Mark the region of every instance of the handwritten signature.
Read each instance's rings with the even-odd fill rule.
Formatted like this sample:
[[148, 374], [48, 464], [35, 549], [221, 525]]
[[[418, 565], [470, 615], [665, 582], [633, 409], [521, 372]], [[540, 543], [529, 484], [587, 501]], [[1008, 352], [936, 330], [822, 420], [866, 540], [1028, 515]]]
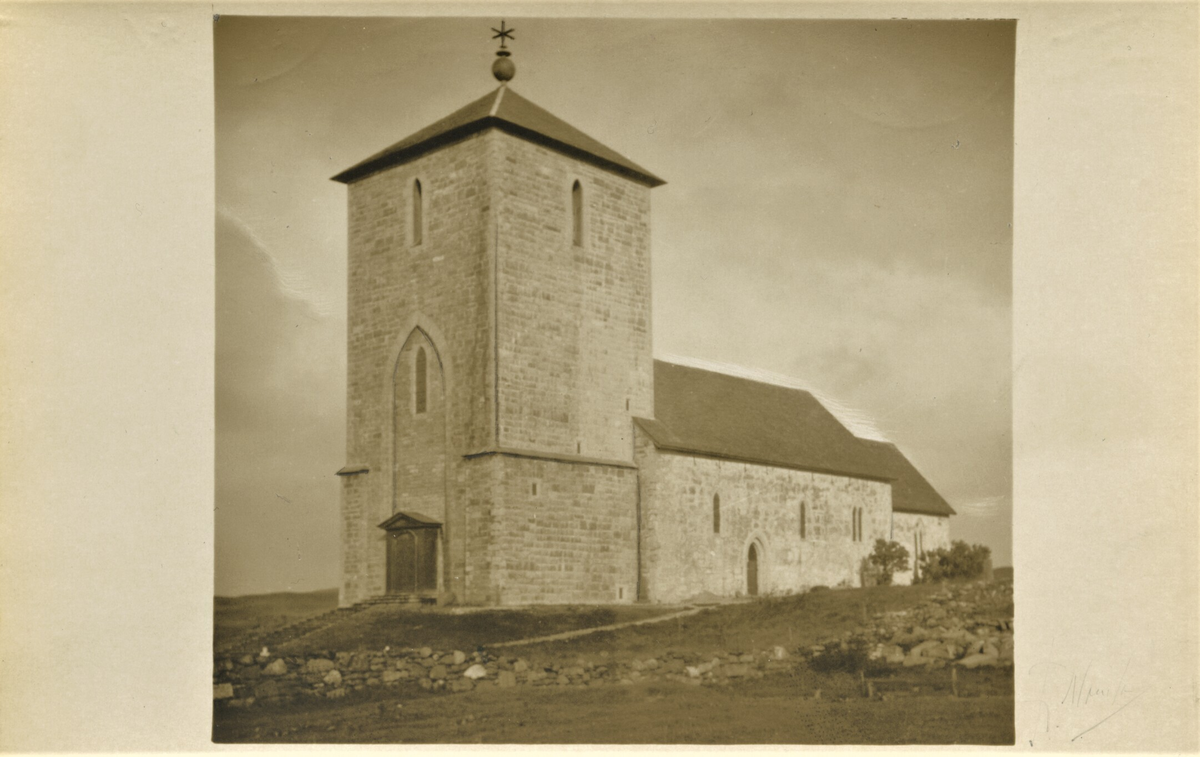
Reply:
[[[1127, 658], [1120, 674], [1115, 683], [1095, 671], [1094, 666], [1088, 665], [1081, 674], [1075, 669], [1056, 663], [1040, 663], [1031, 667], [1029, 673], [1036, 676], [1035, 670], [1041, 668], [1044, 675], [1042, 692], [1057, 700], [1058, 705], [1073, 710], [1095, 710], [1105, 705], [1105, 715], [1075, 734], [1069, 741], [1075, 742], [1112, 718], [1138, 699], [1144, 692], [1132, 692], [1126, 684], [1131, 659]], [[1049, 702], [1043, 701], [1047, 711], [1045, 715], [1049, 716]]]

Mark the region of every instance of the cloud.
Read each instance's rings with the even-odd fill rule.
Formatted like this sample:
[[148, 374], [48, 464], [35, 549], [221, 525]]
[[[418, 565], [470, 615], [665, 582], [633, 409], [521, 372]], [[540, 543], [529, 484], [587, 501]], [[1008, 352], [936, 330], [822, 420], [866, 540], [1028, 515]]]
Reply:
[[334, 473], [341, 465], [344, 452], [344, 321], [323, 314], [280, 275], [272, 257], [248, 227], [226, 211], [217, 216], [216, 473], [217, 593], [232, 594], [260, 590], [264, 584], [276, 588], [318, 589], [337, 584], [338, 486]]

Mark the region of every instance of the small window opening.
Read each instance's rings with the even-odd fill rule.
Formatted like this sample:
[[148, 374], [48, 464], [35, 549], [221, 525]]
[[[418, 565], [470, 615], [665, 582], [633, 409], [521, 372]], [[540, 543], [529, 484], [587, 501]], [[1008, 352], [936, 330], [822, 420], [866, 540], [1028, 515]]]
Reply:
[[581, 454], [582, 449], [582, 445], [581, 441], [577, 441], [577, 454]]
[[630, 401], [627, 397], [625, 404], [625, 407], [626, 411], [630, 411]]
[[572, 222], [573, 244], [576, 246], [582, 246], [583, 242], [583, 207], [582, 186], [577, 179], [572, 186]]
[[618, 599], [623, 599], [623, 587], [619, 587], [618, 592]]
[[806, 504], [801, 502], [800, 513], [800, 535], [801, 539], [806, 539]]
[[421, 184], [419, 180], [414, 180], [412, 192], [412, 237], [414, 246], [422, 244], [423, 238], [423, 194]]
[[415, 412], [419, 414], [426, 412], [427, 404], [427, 376], [426, 355], [423, 347], [419, 347], [416, 354], [414, 372]]
[[713, 499], [713, 533], [720, 533], [721, 518], [720, 507], [720, 501], [719, 494], [714, 494]]
[[533, 497], [538, 497], [538, 482], [533, 482], [531, 486], [531, 493]]

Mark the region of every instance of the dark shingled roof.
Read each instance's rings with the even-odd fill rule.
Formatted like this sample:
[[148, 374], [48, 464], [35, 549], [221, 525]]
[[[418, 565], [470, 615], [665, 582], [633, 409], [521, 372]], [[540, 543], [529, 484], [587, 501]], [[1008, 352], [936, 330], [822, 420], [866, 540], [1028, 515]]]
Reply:
[[336, 182], [348, 183], [399, 164], [488, 128], [493, 127], [633, 179], [652, 187], [664, 184], [663, 180], [502, 85], [492, 92], [333, 177]]
[[857, 438], [809, 392], [687, 366], [655, 361], [655, 419], [634, 419], [659, 449], [892, 482], [893, 510], [938, 515], [951, 515], [954, 511], [894, 445]]
[[892, 488], [893, 511], [947, 516], [956, 514], [953, 508], [933, 487], [894, 444], [863, 439], [862, 443], [872, 449], [876, 456], [876, 465], [878, 470], [888, 472], [893, 479]]

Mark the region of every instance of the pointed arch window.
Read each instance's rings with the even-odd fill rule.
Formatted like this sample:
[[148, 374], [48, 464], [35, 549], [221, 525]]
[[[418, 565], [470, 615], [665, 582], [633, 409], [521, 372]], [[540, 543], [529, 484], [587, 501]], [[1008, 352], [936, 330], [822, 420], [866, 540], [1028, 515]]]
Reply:
[[719, 494], [714, 494], [712, 507], [713, 519], [713, 533], [719, 534], [720, 532], [721, 519], [720, 506], [720, 499]]
[[800, 508], [800, 539], [806, 539], [806, 504], [802, 502]]
[[412, 216], [411, 220], [412, 226], [412, 238], [414, 246], [422, 244], [423, 238], [423, 192], [420, 180], [414, 180], [412, 188]]
[[583, 246], [583, 190], [580, 182], [576, 180], [573, 185], [571, 191], [572, 209], [572, 224], [573, 246]]
[[423, 347], [418, 347], [415, 359], [414, 372], [414, 390], [415, 410], [417, 414], [425, 413], [427, 406], [427, 360], [425, 351]]

